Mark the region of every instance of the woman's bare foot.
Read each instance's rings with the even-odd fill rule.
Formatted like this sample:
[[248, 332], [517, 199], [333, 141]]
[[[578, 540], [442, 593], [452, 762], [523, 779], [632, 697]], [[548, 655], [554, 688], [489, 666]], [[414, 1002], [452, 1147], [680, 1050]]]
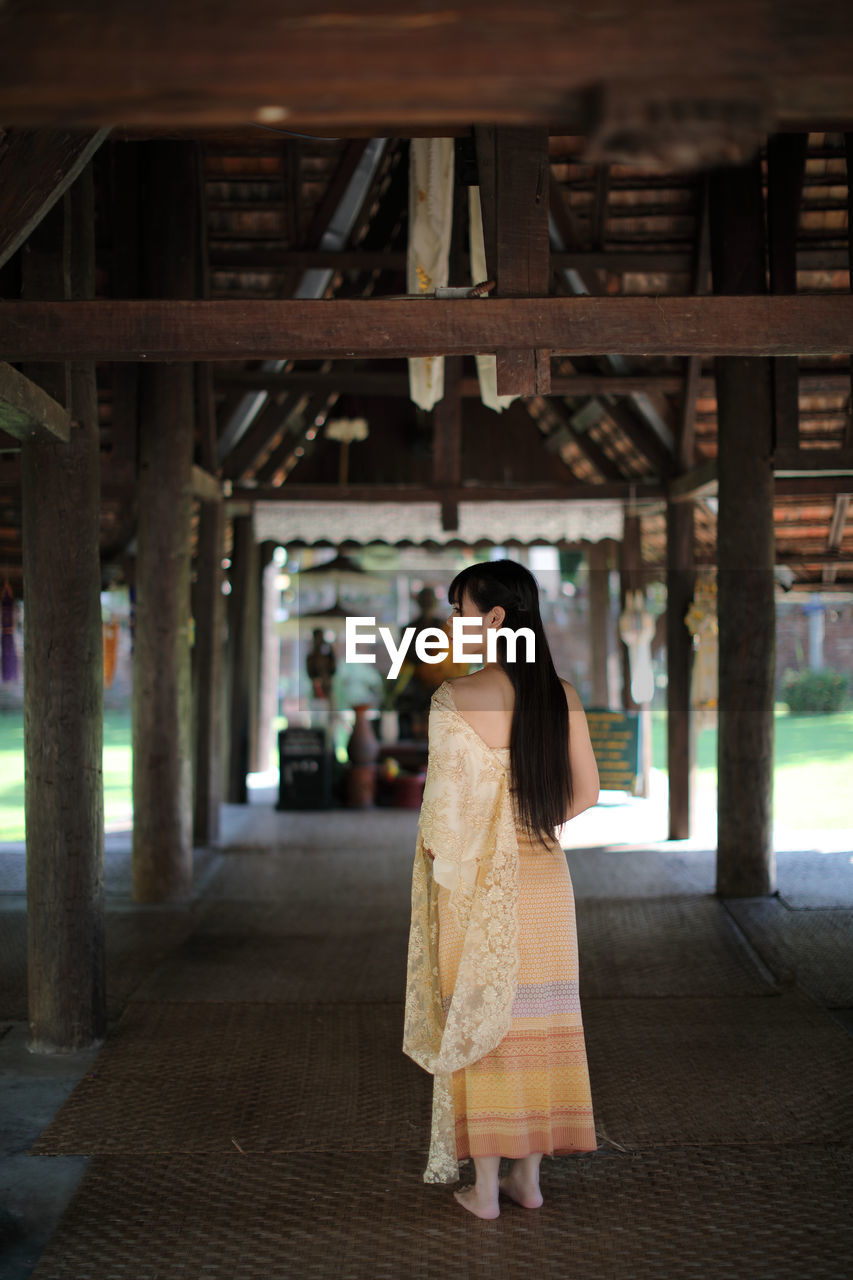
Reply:
[[507, 1175], [499, 1180], [499, 1191], [506, 1195], [516, 1203], [528, 1209], [540, 1208], [544, 1202], [538, 1183], [538, 1176], [535, 1182], [518, 1171], [516, 1166]]
[[500, 1213], [497, 1196], [486, 1194], [479, 1190], [477, 1184], [454, 1191], [454, 1197], [457, 1202], [477, 1217], [483, 1219], [496, 1219]]

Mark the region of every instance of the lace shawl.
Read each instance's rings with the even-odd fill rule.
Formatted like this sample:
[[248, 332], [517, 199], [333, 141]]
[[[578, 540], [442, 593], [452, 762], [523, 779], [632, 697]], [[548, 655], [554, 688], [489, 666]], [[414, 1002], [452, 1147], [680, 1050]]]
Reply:
[[[438, 688], [430, 701], [428, 766], [417, 836], [413, 875], [403, 1051], [435, 1077], [430, 1151], [424, 1181], [451, 1182], [459, 1177], [451, 1085], [452, 1073], [481, 1059], [501, 1042], [509, 1029], [518, 976], [518, 845], [510, 790], [509, 749], [489, 748], [457, 710], [448, 681]], [[447, 1014], [443, 1012], [439, 980], [437, 890], [440, 884], [450, 891], [450, 903], [465, 937], [457, 977]]]

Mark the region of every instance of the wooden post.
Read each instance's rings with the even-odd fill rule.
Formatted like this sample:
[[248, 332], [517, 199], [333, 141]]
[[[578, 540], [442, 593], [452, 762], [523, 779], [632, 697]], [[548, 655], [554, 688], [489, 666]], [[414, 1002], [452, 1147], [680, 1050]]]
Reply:
[[[620, 548], [620, 612], [625, 608], [628, 592], [640, 589], [641, 538], [640, 518], [626, 510], [624, 516], [624, 527], [623, 538]], [[620, 641], [620, 646], [622, 677], [622, 697], [623, 709], [627, 711], [639, 710], [639, 705], [634, 700], [631, 693], [631, 677], [627, 645]]]
[[[775, 632], [773, 494], [773, 387], [770, 361], [764, 358], [718, 357], [715, 364], [718, 411], [718, 538], [719, 695], [717, 892], [724, 896], [757, 896], [775, 891], [775, 860], [772, 840]], [[712, 268], [715, 293], [758, 295], [766, 290], [761, 168], [757, 159], [752, 165], [713, 173], [710, 186]]]
[[250, 516], [239, 516], [234, 519], [231, 559], [231, 592], [228, 598], [229, 667], [230, 678], [229, 701], [229, 753], [226, 798], [229, 803], [245, 804], [248, 800], [247, 777], [251, 762], [252, 744], [256, 737], [258, 687], [260, 558]]
[[[133, 893], [136, 901], [158, 902], [187, 896], [192, 886], [191, 664], [190, 659], [191, 484], [194, 438], [194, 371], [191, 364], [157, 364], [139, 369], [140, 433], [138, 477], [139, 515], [136, 585], [137, 601], [133, 699]], [[194, 147], [180, 143], [147, 143], [141, 154], [140, 189], [145, 206], [140, 221], [143, 239], [143, 287], [153, 297], [192, 298], [197, 288], [198, 189]]]
[[264, 547], [260, 602], [260, 648], [257, 745], [256, 766], [259, 771], [267, 770], [273, 757], [274, 735], [274, 721], [278, 713], [278, 694], [280, 663], [280, 638], [276, 623], [276, 614], [279, 597], [276, 581], [280, 573], [280, 568], [273, 558], [275, 543], [266, 543]]
[[690, 501], [681, 503], [668, 502], [666, 512], [667, 547], [666, 568], [667, 603], [666, 622], [667, 666], [667, 747], [669, 806], [669, 840], [688, 839], [691, 833], [691, 773], [695, 747], [692, 722], [691, 679], [693, 656], [693, 639], [685, 624], [685, 617], [693, 596], [695, 577], [692, 565], [693, 551], [694, 504]]
[[222, 502], [201, 502], [199, 511], [196, 572], [193, 590], [194, 646], [193, 650], [194, 738], [194, 806], [193, 841], [200, 846], [215, 843], [219, 836], [222, 795], [222, 766], [221, 762], [223, 698], [222, 692], [224, 645], [224, 613], [222, 589], [222, 570], [224, 519]]
[[590, 669], [593, 705], [600, 707], [609, 707], [608, 676], [608, 654], [610, 599], [607, 545], [603, 540], [585, 545], [589, 574], [589, 623]]
[[[70, 1051], [100, 1042], [105, 1032], [104, 877], [102, 758], [103, 731], [103, 681], [99, 546], [99, 432], [94, 364], [29, 367], [26, 373], [72, 410], [70, 441], [26, 440], [21, 451], [24, 595], [24, 648], [29, 1048], [33, 1052]], [[87, 168], [34, 232], [22, 254], [23, 287], [26, 297], [77, 299], [94, 297], [94, 204], [91, 168]]]

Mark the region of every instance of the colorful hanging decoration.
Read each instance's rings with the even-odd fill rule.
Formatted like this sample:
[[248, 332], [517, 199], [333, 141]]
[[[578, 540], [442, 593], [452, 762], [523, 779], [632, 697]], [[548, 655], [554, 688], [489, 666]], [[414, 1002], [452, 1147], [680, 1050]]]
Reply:
[[654, 617], [645, 607], [644, 593], [638, 590], [626, 592], [626, 606], [619, 619], [619, 633], [628, 650], [631, 678], [631, 696], [636, 703], [641, 705], [652, 701], [654, 690], [654, 678], [651, 649], [651, 644], [655, 629]]
[[685, 616], [685, 624], [693, 637], [694, 647], [694, 659], [691, 689], [691, 701], [698, 718], [710, 724], [714, 723], [718, 705], [718, 640], [717, 585], [715, 578], [705, 576], [697, 580], [693, 601]]
[[2, 682], [7, 683], [14, 682], [18, 676], [18, 662], [15, 644], [15, 599], [10, 585], [7, 580], [3, 585], [2, 598], [0, 605], [0, 630], [2, 630]]
[[102, 623], [103, 635], [103, 660], [104, 682], [105, 688], [110, 688], [114, 680], [116, 668], [118, 643], [120, 628], [119, 621], [114, 619]]

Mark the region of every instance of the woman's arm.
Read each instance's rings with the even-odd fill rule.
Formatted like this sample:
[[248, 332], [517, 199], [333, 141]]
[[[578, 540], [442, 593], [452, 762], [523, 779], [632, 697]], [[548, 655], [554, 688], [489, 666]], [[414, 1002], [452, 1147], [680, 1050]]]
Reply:
[[597, 803], [599, 794], [599, 776], [585, 714], [577, 692], [573, 686], [565, 680], [561, 680], [566, 693], [569, 713], [569, 754], [573, 788], [573, 796], [571, 808], [565, 820], [569, 820]]

